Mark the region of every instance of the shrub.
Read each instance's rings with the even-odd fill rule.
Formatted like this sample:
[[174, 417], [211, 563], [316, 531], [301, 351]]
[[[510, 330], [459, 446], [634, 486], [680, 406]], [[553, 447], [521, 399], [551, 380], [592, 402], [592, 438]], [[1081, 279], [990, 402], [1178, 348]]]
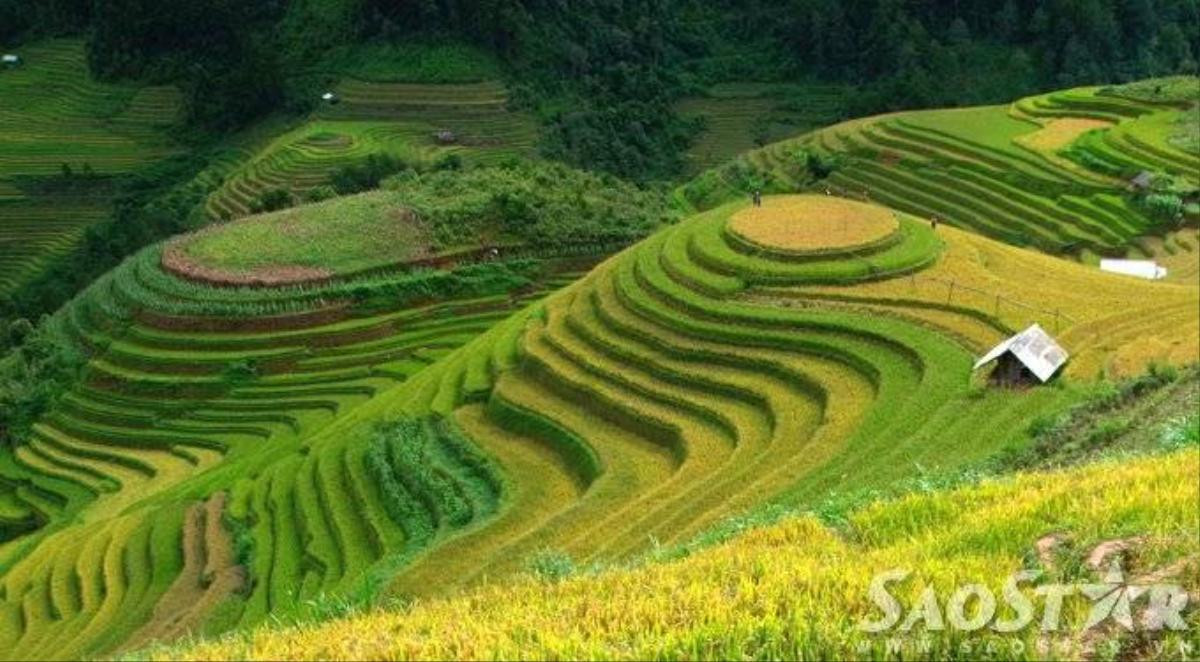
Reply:
[[257, 364], [251, 359], [242, 359], [229, 362], [222, 373], [222, 379], [228, 384], [232, 386], [245, 384], [253, 381], [258, 378], [259, 372]]
[[26, 439], [33, 424], [56, 403], [59, 399], [81, 376], [87, 359], [85, 355], [58, 326], [44, 319], [36, 328], [25, 319], [16, 319], [8, 325], [8, 335], [15, 348], [0, 362], [0, 446], [15, 447]]
[[455, 171], [460, 170], [464, 167], [464, 162], [461, 156], [456, 153], [451, 153], [442, 157], [435, 162], [434, 167], [437, 170], [450, 170]]
[[336, 197], [338, 194], [332, 185], [322, 185], [309, 190], [304, 195], [305, 202], [318, 202]]
[[1166, 221], [1174, 221], [1182, 215], [1184, 206], [1181, 198], [1177, 195], [1169, 193], [1150, 193], [1137, 199], [1138, 205], [1154, 218]]
[[534, 555], [527, 564], [530, 571], [540, 579], [547, 581], [558, 581], [566, 578], [575, 573], [577, 569], [574, 562], [568, 554], [559, 550], [543, 549]]
[[662, 189], [638, 187], [622, 181], [554, 164], [519, 163], [504, 166], [423, 172], [407, 170], [383, 181], [383, 188], [400, 193], [405, 202], [432, 231], [437, 244], [446, 246], [478, 243], [480, 237], [498, 235], [536, 245], [560, 245], [566, 242], [593, 242], [599, 245], [625, 244], [644, 236], [670, 220], [667, 198]]
[[385, 153], [369, 154], [362, 163], [345, 166], [335, 171], [331, 176], [332, 187], [340, 194], [345, 195], [378, 188], [383, 180], [390, 175], [409, 169], [411, 166], [401, 158]]
[[293, 206], [295, 203], [295, 198], [288, 190], [280, 188], [275, 188], [267, 191], [262, 194], [255, 200], [251, 203], [250, 208], [253, 213], [263, 213], [275, 211]]
[[1200, 446], [1200, 416], [1191, 413], [1191, 415], [1178, 417], [1169, 421], [1163, 426], [1159, 438], [1159, 445], [1161, 449], [1168, 452], [1184, 448], [1188, 446]]

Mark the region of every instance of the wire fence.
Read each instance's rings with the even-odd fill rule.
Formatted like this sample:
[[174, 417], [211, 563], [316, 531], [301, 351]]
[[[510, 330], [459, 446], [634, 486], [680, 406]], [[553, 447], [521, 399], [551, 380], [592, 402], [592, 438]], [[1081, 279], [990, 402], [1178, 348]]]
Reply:
[[990, 312], [993, 318], [1004, 322], [1006, 316], [1029, 323], [1036, 322], [1057, 332], [1065, 325], [1072, 325], [1080, 321], [1056, 309], [1046, 308], [1026, 303], [993, 291], [971, 286], [955, 279], [950, 279], [913, 273], [907, 277], [914, 291], [923, 291], [927, 294], [930, 287], [944, 288], [946, 305], [955, 305], [973, 308], [982, 312]]

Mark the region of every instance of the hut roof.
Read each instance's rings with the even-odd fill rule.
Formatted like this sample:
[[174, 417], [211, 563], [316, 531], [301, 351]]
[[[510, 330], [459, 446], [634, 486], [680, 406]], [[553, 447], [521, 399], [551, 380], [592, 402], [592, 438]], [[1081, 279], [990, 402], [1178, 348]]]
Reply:
[[1068, 357], [1068, 353], [1038, 325], [1034, 324], [1023, 331], [1009, 338], [992, 349], [974, 364], [975, 370], [997, 359], [1006, 353], [1011, 353], [1042, 382], [1048, 381], [1066, 361]]
[[1130, 183], [1139, 188], [1148, 188], [1153, 182], [1153, 175], [1148, 171], [1143, 170], [1135, 176], [1131, 178]]

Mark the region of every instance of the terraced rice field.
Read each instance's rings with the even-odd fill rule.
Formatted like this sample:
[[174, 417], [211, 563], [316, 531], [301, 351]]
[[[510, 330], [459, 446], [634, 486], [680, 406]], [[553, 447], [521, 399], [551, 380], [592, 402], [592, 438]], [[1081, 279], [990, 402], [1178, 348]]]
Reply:
[[[403, 203], [402, 196], [392, 191], [371, 191], [211, 226], [172, 240], [164, 251], [164, 266], [171, 272], [211, 283], [284, 285], [326, 279], [372, 268], [381, 268], [430, 255], [428, 232]], [[255, 246], [257, 250], [247, 251], [246, 246]]]
[[705, 128], [688, 151], [686, 157], [688, 172], [694, 173], [720, 165], [740, 154], [766, 144], [792, 137], [839, 120], [843, 116], [846, 90], [835, 86], [790, 86], [754, 83], [727, 83], [714, 86], [707, 96], [685, 99], [678, 104], [677, 110], [684, 118], [700, 118]]
[[[509, 110], [506, 88], [498, 82], [434, 85], [364, 82], [347, 79], [334, 89], [340, 102], [320, 108], [310, 120], [260, 145], [226, 176], [224, 185], [212, 194], [206, 209], [214, 218], [235, 218], [248, 214], [254, 201], [267, 191], [283, 188], [298, 197], [328, 182], [331, 174], [340, 167], [356, 164], [372, 153], [387, 153], [413, 161], [428, 160], [455, 153], [470, 161], [488, 163], [531, 152], [536, 138], [536, 123], [527, 113]], [[436, 135], [442, 131], [452, 132], [455, 142], [442, 145]]]
[[1163, 238], [1154, 238], [1141, 243], [1136, 250], [1131, 252], [1131, 257], [1137, 259], [1153, 259], [1168, 269], [1166, 281], [1183, 284], [1194, 284], [1200, 281], [1200, 261], [1195, 257], [1200, 248], [1200, 230], [1193, 228], [1186, 228], [1169, 234]]
[[738, 212], [731, 217], [729, 228], [731, 235], [763, 248], [781, 250], [802, 254], [855, 247], [885, 240], [894, 235], [897, 229], [895, 214], [884, 208], [865, 204], [854, 204], [843, 199], [808, 195], [779, 197], [764, 207], [757, 206]]
[[[1021, 100], [1009, 106], [897, 113], [846, 122], [747, 153], [732, 164], [706, 173], [683, 189], [684, 200], [702, 210], [744, 193], [749, 184], [771, 192], [826, 191], [873, 201], [928, 219], [932, 218], [1013, 244], [1059, 254], [1123, 256], [1141, 237], [1165, 234], [1169, 230], [1135, 204], [1124, 177], [1145, 169], [1176, 177], [1183, 188], [1194, 185], [1200, 166], [1200, 155], [1179, 149], [1169, 142], [1171, 122], [1187, 112], [1179, 101], [1152, 102], [1107, 95], [1092, 87]], [[805, 164], [812, 153], [834, 161], [834, 171], [828, 178], [814, 182]], [[1081, 151], [1093, 155], [1091, 160], [1076, 155]]]
[[64, 164], [80, 175], [87, 168], [100, 177], [123, 174], [178, 150], [163, 130], [175, 122], [182, 107], [179, 92], [171, 87], [147, 87], [97, 83], [88, 76], [82, 41], [71, 39], [39, 41], [21, 50], [25, 65], [0, 71], [0, 97], [5, 101], [0, 111], [0, 292], [10, 291], [36, 270], [45, 259], [61, 253], [76, 242], [88, 225], [106, 216], [109, 202], [105, 193], [67, 193], [51, 195], [31, 192], [28, 177], [60, 176]]
[[[392, 588], [397, 594], [416, 593], [518, 568], [522, 559], [545, 547], [564, 550], [579, 562], [612, 559], [684, 538], [719, 518], [772, 496], [799, 502], [850, 486], [884, 484], [917, 466], [954, 465], [1021, 437], [1029, 418], [1073, 399], [1071, 387], [998, 392], [971, 388], [970, 359], [1030, 318], [1050, 326], [1056, 311], [1039, 311], [1026, 289], [1054, 269], [1076, 302], [1059, 317], [1068, 348], [1080, 351], [1078, 374], [1086, 377], [1149, 334], [1181, 339], [1178, 356], [1141, 357], [1193, 362], [1200, 289], [1133, 282], [952, 230], [935, 235], [923, 222], [901, 215], [891, 240], [800, 259], [790, 250], [747, 246], [727, 229], [736, 204], [701, 215], [607, 261], [579, 283], [549, 298], [526, 326], [516, 366], [494, 378], [486, 405], [469, 405], [452, 384], [471, 382], [473, 361], [496, 352], [488, 334], [415, 381], [406, 411], [454, 414], [476, 442], [501, 458], [501, 465], [537, 467], [517, 493], [531, 515], [502, 515], [498, 524], [448, 544], [443, 552], [417, 562]], [[972, 287], [994, 287], [981, 303], [964, 290], [947, 302], [945, 286], [924, 300], [909, 293], [910, 283], [952, 277], [967, 285], [963, 261], [973, 260], [988, 282], [970, 280]], [[1115, 320], [1114, 310], [1121, 310], [1131, 332], [1096, 342], [1096, 331]], [[1025, 318], [991, 308], [997, 293], [1035, 310]], [[513, 451], [521, 438], [545, 457], [540, 463]], [[560, 467], [561, 477], [542, 495], [547, 466]], [[480, 567], [465, 578], [459, 560], [465, 556]], [[1159, 301], [1177, 314], [1149, 318]], [[1024, 273], [1008, 290], [1002, 283]]]
[[[188, 630], [212, 631], [299, 611], [325, 593], [354, 594], [370, 584], [369, 568], [396, 563], [449, 531], [481, 521], [496, 509], [501, 488], [495, 466], [450, 421], [377, 432], [364, 423], [381, 418], [362, 409], [572, 275], [553, 275], [525, 288], [435, 301], [416, 293], [426, 276], [399, 271], [322, 285], [240, 289], [213, 287], [171, 276], [160, 268], [162, 247], [155, 245], [97, 282], [53, 319], [58, 332], [90, 353], [86, 378], [62, 398], [15, 452], [0, 452], [0, 568], [0, 658], [69, 657], [176, 636]], [[355, 298], [381, 288], [395, 293], [369, 301]], [[249, 550], [235, 557], [234, 537]]]
[[1013, 105], [1013, 114], [1035, 118], [1072, 118], [1110, 123], [1111, 128], [1098, 128], [1079, 137], [1074, 145], [1094, 163], [1102, 164], [1113, 172], [1130, 172], [1147, 171], [1164, 173], [1182, 178], [1194, 186], [1200, 186], [1200, 155], [1182, 148], [1171, 141], [1178, 119], [1194, 116], [1200, 101], [1200, 81], [1192, 101], [1148, 101], [1113, 95], [1099, 88], [1081, 88], [1021, 100]]
[[[518, 572], [546, 549], [567, 554], [577, 563], [620, 561], [690, 538], [725, 518], [766, 502], [812, 504], [838, 491], [879, 488], [929, 471], [949, 470], [1028, 442], [1030, 421], [1078, 401], [1096, 376], [1136, 374], [1153, 362], [1194, 363], [1200, 343], [1200, 286], [1132, 280], [930, 222], [914, 213], [909, 201], [930, 201], [916, 212], [1005, 237], [1026, 235], [1124, 250], [1149, 227], [1101, 176], [1046, 161], [1012, 142], [1037, 126], [992, 107], [930, 116], [915, 113], [848, 124], [744, 157], [778, 187], [798, 181], [798, 146], [852, 155], [827, 182], [851, 190], [862, 177], [889, 184], [895, 210], [829, 195], [767, 196], [761, 210], [739, 200], [697, 214], [600, 263], [585, 275], [529, 276], [517, 262], [505, 279], [469, 266], [449, 275], [392, 268], [273, 286], [216, 286], [164, 267], [164, 245], [150, 247], [101, 279], [53, 318], [54, 329], [90, 354], [86, 378], [53, 407], [16, 451], [0, 453], [0, 657], [39, 658], [105, 654], [191, 631], [215, 633], [377, 597], [428, 597]], [[977, 354], [1032, 321], [1052, 331], [1073, 356], [1064, 373], [1049, 385], [1020, 389], [991, 388], [970, 369]], [[912, 145], [900, 161], [880, 161], [854, 141]], [[1170, 239], [1183, 265], [1200, 265], [1200, 251], [1183, 251], [1188, 234]], [[961, 134], [998, 116], [993, 133], [967, 140]], [[300, 231], [299, 242], [323, 241]]]
[[[525, 578], [478, 587], [464, 594], [397, 609], [374, 610], [325, 623], [291, 628], [262, 628], [248, 636], [189, 644], [153, 652], [150, 659], [649, 659], [856, 659], [952, 657], [993, 646], [999, 659], [1029, 659], [1031, 651], [1050, 651], [1046, 657], [1077, 659], [1107, 643], [1104, 636], [1079, 635], [1090, 601], [1078, 593], [1063, 600], [1061, 630], [1046, 635], [1033, 626], [1001, 637], [988, 627], [974, 632], [927, 628], [917, 637], [879, 636], [860, 631], [859, 624], [877, 622], [883, 615], [868, 593], [871, 579], [896, 568], [911, 571], [911, 580], [890, 588], [906, 616], [917, 610], [919, 592], [928, 586], [943, 600], [966, 581], [982, 584], [999, 602], [1005, 580], [1015, 572], [1033, 569], [1062, 582], [1102, 576], [1116, 540], [1129, 546], [1129, 531], [1143, 532], [1153, 543], [1135, 538], [1131, 552], [1140, 567], [1130, 582], [1180, 582], [1193, 596], [1198, 589], [1194, 555], [1198, 503], [1194, 477], [1200, 466], [1194, 449], [1172, 454], [992, 481], [980, 485], [874, 503], [849, 515], [850, 535], [839, 535], [808, 515], [747, 531], [724, 544], [680, 558], [556, 579]], [[1195, 642], [1195, 612], [1184, 620], [1189, 630], [1154, 633], [1154, 644], [1174, 654]], [[1021, 588], [1037, 618], [1044, 604], [1029, 586]], [[1054, 546], [1039, 547], [1047, 539], [1059, 541]]]

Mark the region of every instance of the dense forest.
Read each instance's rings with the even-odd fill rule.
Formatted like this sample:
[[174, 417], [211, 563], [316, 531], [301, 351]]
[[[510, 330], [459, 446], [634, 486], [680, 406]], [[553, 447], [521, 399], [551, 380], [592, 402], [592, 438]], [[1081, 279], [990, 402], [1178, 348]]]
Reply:
[[11, 41], [36, 32], [87, 33], [91, 67], [101, 77], [176, 80], [186, 88], [191, 125], [207, 131], [228, 131], [275, 109], [303, 110], [314, 98], [310, 76], [330, 49], [357, 44], [431, 38], [476, 45], [494, 53], [550, 128], [544, 151], [566, 161], [639, 179], [664, 178], [674, 173], [693, 129], [670, 110], [673, 99], [721, 80], [819, 79], [858, 85], [855, 114], [922, 106], [998, 102], [1040, 89], [1194, 71], [1200, 47], [1200, 4], [1193, 0], [956, 0], [947, 3], [928, 0], [594, 0], [568, 3], [537, 0], [264, 0], [253, 3], [234, 0], [0, 0], [0, 40]]

